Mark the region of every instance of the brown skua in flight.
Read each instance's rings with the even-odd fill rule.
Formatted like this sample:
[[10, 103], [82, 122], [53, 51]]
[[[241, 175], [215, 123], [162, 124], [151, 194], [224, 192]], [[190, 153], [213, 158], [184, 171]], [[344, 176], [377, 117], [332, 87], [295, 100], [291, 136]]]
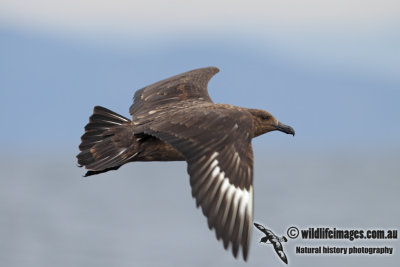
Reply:
[[219, 70], [213, 66], [194, 70], [166, 79], [138, 90], [135, 94], [133, 104], [130, 108], [131, 120], [100, 106], [96, 106], [83, 134], [79, 148], [81, 152], [77, 155], [78, 163], [87, 169], [86, 177], [116, 169], [129, 162], [140, 161], [187, 161], [191, 187], [193, 196], [207, 218], [210, 229], [215, 229], [217, 239], [222, 239], [226, 250], [231, 243], [233, 255], [237, 257], [239, 248], [242, 248], [243, 259], [247, 259], [252, 226], [253, 196], [253, 155], [251, 142], [252, 138], [274, 130], [294, 135], [295, 131], [291, 127], [279, 122], [272, 114], [264, 110], [243, 108], [226, 104], [217, 104], [212, 101], [207, 90], [208, 82]]

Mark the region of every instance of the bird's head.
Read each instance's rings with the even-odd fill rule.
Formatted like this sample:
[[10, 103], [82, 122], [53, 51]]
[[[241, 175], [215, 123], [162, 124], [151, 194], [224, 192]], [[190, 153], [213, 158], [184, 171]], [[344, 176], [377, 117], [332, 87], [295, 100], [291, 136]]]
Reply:
[[252, 114], [253, 118], [253, 137], [255, 137], [263, 134], [268, 132], [277, 130], [285, 133], [295, 135], [295, 132], [293, 128], [278, 121], [273, 115], [266, 111], [258, 109], [249, 109], [248, 111]]

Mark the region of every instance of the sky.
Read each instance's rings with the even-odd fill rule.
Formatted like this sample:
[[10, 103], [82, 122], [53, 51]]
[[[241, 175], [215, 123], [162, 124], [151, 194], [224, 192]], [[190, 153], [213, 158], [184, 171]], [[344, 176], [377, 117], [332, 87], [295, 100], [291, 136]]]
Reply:
[[[400, 3], [396, 1], [314, 1], [190, 1], [46, 1], [4, 1], [0, 3], [0, 118], [3, 126], [0, 136], [1, 182], [1, 211], [0, 233], [18, 237], [12, 242], [1, 242], [4, 253], [0, 255], [9, 266], [63, 266], [99, 265], [103, 256], [108, 265], [128, 266], [135, 256], [142, 265], [159, 266], [159, 257], [152, 258], [144, 248], [158, 246], [140, 237], [146, 245], [141, 247], [129, 243], [137, 235], [150, 235], [153, 225], [145, 226], [142, 217], [150, 216], [156, 222], [152, 209], [161, 213], [165, 233], [169, 227], [174, 227], [168, 238], [179, 229], [190, 234], [190, 229], [175, 222], [186, 219], [179, 211], [190, 214], [188, 223], [205, 229], [193, 233], [201, 240], [195, 245], [197, 249], [203, 249], [222, 265], [242, 264], [223, 251], [206, 227], [200, 211], [194, 208], [184, 164], [168, 165], [157, 163], [151, 165], [131, 164], [120, 171], [83, 182], [83, 170], [76, 167], [75, 157], [84, 127], [95, 105], [102, 105], [127, 117], [135, 90], [165, 78], [199, 67], [216, 66], [221, 70], [209, 83], [209, 92], [214, 102], [268, 110], [280, 120], [296, 129], [296, 137], [291, 137], [276, 132], [253, 139], [257, 185], [255, 214], [283, 233], [292, 221], [305, 226], [315, 223], [326, 225], [392, 227], [398, 223], [400, 217], [395, 204], [398, 200], [400, 145], [399, 103], [400, 93]], [[187, 265], [200, 260], [189, 248], [193, 243], [180, 240], [175, 249], [185, 250], [188, 256], [183, 260], [172, 259], [160, 252], [160, 257], [167, 257], [166, 266]], [[330, 264], [346, 266], [357, 264], [392, 264], [395, 258], [339, 258]], [[162, 190], [167, 184], [162, 182], [159, 188], [149, 189], [159, 175], [174, 181], [172, 186], [187, 190], [173, 197]], [[275, 260], [273, 253], [267, 257], [254, 241], [253, 265]], [[300, 266], [312, 264], [315, 258], [294, 256], [292, 242], [289, 257]], [[158, 209], [161, 200], [147, 198], [148, 190], [174, 203]], [[143, 226], [143, 233], [129, 232], [130, 226], [139, 224]], [[151, 182], [129, 179], [130, 175], [148, 178]], [[126, 203], [147, 203], [134, 206], [132, 216]], [[102, 244], [113, 240], [117, 243], [111, 250]], [[327, 258], [321, 257], [314, 262], [328, 266]], [[365, 201], [375, 212], [370, 212], [361, 205]], [[178, 207], [169, 217], [167, 210], [174, 205]], [[293, 198], [300, 202], [302, 207], [293, 207]], [[64, 251], [70, 251], [73, 258], [65, 258]], [[91, 228], [98, 218], [101, 222], [97, 228]], [[102, 203], [106, 208], [102, 211], [95, 203]], [[123, 188], [131, 188], [135, 193], [131, 195]], [[271, 202], [271, 198], [278, 199], [283, 196], [285, 200]], [[50, 250], [54, 253], [50, 259], [45, 252]], [[271, 217], [264, 210], [279, 214]], [[204, 263], [214, 265], [213, 261], [204, 259]], [[136, 249], [137, 254], [131, 255], [130, 248]], [[272, 172], [268, 179], [260, 179]], [[341, 208], [337, 213], [336, 201]]]
[[[314, 1], [297, 2], [267, 1], [219, 1], [215, 3], [204, 1], [113, 1], [34, 1], [2, 1], [0, 10], [1, 32], [1, 119], [16, 130], [3, 133], [5, 145], [14, 149], [28, 147], [33, 149], [54, 147], [61, 138], [66, 148], [73, 145], [94, 105], [101, 104], [126, 115], [135, 90], [167, 77], [198, 67], [217, 66], [222, 70], [210, 83], [210, 93], [216, 102], [267, 109], [279, 119], [296, 128], [301, 141], [297, 143], [303, 147], [353, 146], [357, 147], [374, 146], [398, 147], [397, 137], [400, 132], [400, 125], [393, 123], [399, 113], [398, 104], [400, 79], [398, 75], [400, 58], [399, 20], [396, 12], [400, 6], [394, 1]], [[32, 115], [22, 123], [14, 117], [24, 118], [28, 114]], [[281, 145], [279, 139], [270, 143]]]

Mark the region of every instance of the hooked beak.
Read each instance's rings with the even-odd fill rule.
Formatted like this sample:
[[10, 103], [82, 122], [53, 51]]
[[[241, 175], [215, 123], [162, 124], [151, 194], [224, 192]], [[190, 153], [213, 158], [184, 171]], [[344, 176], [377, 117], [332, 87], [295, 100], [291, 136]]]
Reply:
[[284, 124], [280, 122], [279, 121], [277, 127], [276, 125], [276, 130], [283, 132], [287, 134], [292, 134], [294, 137], [295, 133], [294, 129], [290, 126]]

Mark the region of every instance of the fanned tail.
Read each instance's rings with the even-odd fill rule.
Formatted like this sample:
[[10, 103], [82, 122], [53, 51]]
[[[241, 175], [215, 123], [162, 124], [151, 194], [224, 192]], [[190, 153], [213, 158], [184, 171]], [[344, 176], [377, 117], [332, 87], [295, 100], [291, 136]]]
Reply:
[[112, 111], [100, 106], [94, 107], [93, 115], [89, 118], [89, 122], [85, 127], [85, 133], [81, 136], [80, 152], [77, 156], [79, 166], [84, 166], [88, 171], [85, 176], [88, 176], [105, 172], [111, 170], [115, 170], [132, 159], [137, 154], [135, 150], [135, 141], [133, 129], [130, 123], [130, 120]]

